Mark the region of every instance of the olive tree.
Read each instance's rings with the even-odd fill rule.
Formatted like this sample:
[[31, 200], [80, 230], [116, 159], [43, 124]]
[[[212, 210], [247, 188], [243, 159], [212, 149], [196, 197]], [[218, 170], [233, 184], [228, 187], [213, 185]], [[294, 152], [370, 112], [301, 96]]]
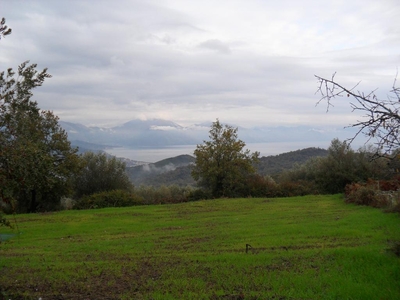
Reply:
[[20, 211], [34, 212], [39, 208], [47, 210], [54, 208], [53, 206], [58, 204], [61, 197], [69, 193], [72, 175], [79, 169], [79, 160], [76, 149], [72, 149], [65, 132], [58, 123], [58, 118], [50, 111], [40, 109], [37, 102], [31, 99], [34, 89], [42, 85], [46, 78], [51, 78], [46, 69], [40, 72], [36, 70], [37, 65], [26, 61], [19, 66], [16, 73], [10, 68], [5, 72], [0, 72], [0, 201], [8, 203], [16, 203]]
[[91, 152], [85, 152], [81, 157], [83, 163], [83, 167], [79, 174], [77, 174], [74, 180], [74, 193], [76, 198], [79, 198], [83, 196], [105, 191], [118, 190], [125, 190], [129, 191], [133, 190], [133, 185], [130, 181], [126, 171], [126, 167], [124, 162], [119, 160], [115, 157], [107, 156], [107, 154], [101, 152], [97, 153]]
[[214, 197], [231, 196], [235, 196], [235, 193], [245, 181], [248, 176], [256, 172], [254, 164], [258, 162], [259, 152], [252, 153], [248, 150], [244, 150], [245, 144], [242, 140], [238, 139], [237, 129], [227, 125], [222, 125], [217, 118], [217, 121], [213, 123], [209, 132], [209, 136], [210, 140], [198, 145], [194, 152], [195, 160], [195, 164], [192, 170], [192, 177], [197, 181], [200, 186], [209, 190]]

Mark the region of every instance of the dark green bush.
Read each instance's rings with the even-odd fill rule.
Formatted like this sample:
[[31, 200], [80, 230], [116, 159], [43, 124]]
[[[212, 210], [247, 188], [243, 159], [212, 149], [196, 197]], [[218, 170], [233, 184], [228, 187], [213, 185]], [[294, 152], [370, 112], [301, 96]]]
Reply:
[[117, 207], [125, 207], [130, 206], [139, 205], [143, 204], [143, 199], [129, 192], [122, 190], [111, 190], [113, 191], [108, 191], [97, 193], [87, 196], [81, 198], [74, 204], [74, 209], [92, 209], [96, 208]]
[[269, 176], [263, 176], [256, 174], [247, 177], [243, 184], [237, 188], [237, 197], [275, 197], [278, 190], [278, 186], [274, 180]]
[[194, 188], [188, 187], [180, 187], [176, 185], [172, 185], [168, 186], [163, 185], [159, 187], [149, 186], [140, 186], [135, 189], [135, 194], [142, 198], [144, 204], [167, 204], [187, 202], [188, 200], [188, 196]]
[[205, 200], [213, 198], [211, 192], [209, 192], [203, 189], [193, 189], [193, 190], [189, 192], [188, 197], [187, 195], [188, 201], [190, 201]]
[[286, 197], [301, 196], [313, 194], [319, 194], [320, 192], [316, 186], [314, 182], [311, 182], [302, 180], [300, 181], [293, 181], [283, 182], [279, 184], [279, 190], [278, 195], [282, 197]]

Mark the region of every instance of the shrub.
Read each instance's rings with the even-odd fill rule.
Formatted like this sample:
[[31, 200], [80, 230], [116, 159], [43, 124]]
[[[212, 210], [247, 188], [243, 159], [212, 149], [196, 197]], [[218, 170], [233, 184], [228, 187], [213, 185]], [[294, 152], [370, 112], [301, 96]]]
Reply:
[[74, 199], [66, 197], [62, 197], [60, 203], [62, 209], [65, 210], [69, 210], [73, 209], [74, 206], [76, 202]]
[[180, 187], [176, 185], [166, 186], [164, 185], [160, 187], [146, 186], [140, 186], [135, 189], [135, 194], [142, 198], [144, 204], [166, 204], [187, 202], [190, 194], [193, 188], [187, 187]]
[[348, 203], [354, 203], [358, 205], [365, 205], [374, 207], [378, 207], [380, 208], [389, 206], [392, 203], [389, 197], [381, 192], [375, 186], [371, 185], [363, 185], [354, 183], [346, 186], [345, 191], [345, 201]]
[[399, 213], [400, 215], [400, 201], [392, 207], [387, 210], [388, 212], [395, 213]]
[[125, 169], [125, 163], [119, 160], [115, 157], [111, 157], [104, 153], [99, 153], [87, 152], [82, 154], [81, 159], [83, 166], [84, 166], [80, 173], [75, 176], [74, 181], [74, 196], [78, 198], [96, 193], [100, 193], [105, 191], [120, 190], [125, 190], [129, 192], [133, 191], [133, 185], [130, 181]]
[[278, 190], [278, 186], [272, 177], [268, 176], [263, 176], [257, 174], [251, 175], [247, 177], [240, 189], [239, 188], [237, 193], [239, 197], [273, 197], [277, 196]]
[[188, 201], [206, 200], [212, 198], [212, 194], [209, 192], [203, 189], [194, 189], [189, 192], [187, 197]]
[[116, 207], [124, 207], [138, 205], [143, 204], [143, 199], [129, 192], [122, 190], [111, 190], [113, 191], [108, 191], [97, 193], [87, 196], [82, 197], [75, 203], [74, 208], [77, 209], [91, 209], [95, 208]]
[[302, 196], [306, 195], [315, 194], [319, 194], [319, 192], [314, 182], [305, 181], [301, 180], [302, 181], [290, 181], [282, 182], [279, 186], [279, 190], [278, 195], [284, 197]]

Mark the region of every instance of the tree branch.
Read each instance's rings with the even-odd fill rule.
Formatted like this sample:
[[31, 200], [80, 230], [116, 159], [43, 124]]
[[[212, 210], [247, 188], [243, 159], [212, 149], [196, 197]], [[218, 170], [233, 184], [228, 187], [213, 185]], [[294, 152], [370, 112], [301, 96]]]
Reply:
[[349, 139], [350, 144], [358, 136], [362, 133], [368, 138], [366, 143], [374, 138], [377, 149], [377, 155], [393, 156], [395, 150], [399, 149], [400, 143], [399, 135], [400, 119], [399, 111], [400, 109], [400, 89], [396, 87], [397, 79], [397, 73], [392, 88], [386, 100], [380, 100], [376, 95], [374, 90], [367, 94], [355, 90], [359, 83], [349, 89], [339, 84], [335, 80], [336, 73], [334, 73], [330, 79], [328, 79], [315, 75], [319, 84], [316, 93], [320, 93], [321, 97], [316, 104], [326, 101], [327, 105], [327, 113], [333, 105], [332, 103], [335, 98], [344, 96], [351, 97], [356, 100], [350, 103], [352, 111], [360, 111], [366, 114], [362, 117], [366, 118], [348, 127], [356, 127], [359, 129], [355, 135]]

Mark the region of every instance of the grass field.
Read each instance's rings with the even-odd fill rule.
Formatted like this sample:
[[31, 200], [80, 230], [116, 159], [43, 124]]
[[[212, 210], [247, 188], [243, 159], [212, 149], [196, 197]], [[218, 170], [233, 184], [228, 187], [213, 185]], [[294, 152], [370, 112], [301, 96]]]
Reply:
[[[387, 214], [377, 209], [345, 204], [339, 195], [269, 199], [227, 199], [202, 201], [171, 205], [147, 206], [79, 211], [67, 211], [44, 214], [18, 215], [16, 219], [21, 233], [0, 245], [0, 297], [15, 299], [164, 299], [400, 299], [400, 258], [390, 252], [391, 242], [400, 240], [400, 218], [398, 214]], [[13, 232], [2, 227], [0, 233]], [[252, 246], [246, 252], [246, 243]]]

